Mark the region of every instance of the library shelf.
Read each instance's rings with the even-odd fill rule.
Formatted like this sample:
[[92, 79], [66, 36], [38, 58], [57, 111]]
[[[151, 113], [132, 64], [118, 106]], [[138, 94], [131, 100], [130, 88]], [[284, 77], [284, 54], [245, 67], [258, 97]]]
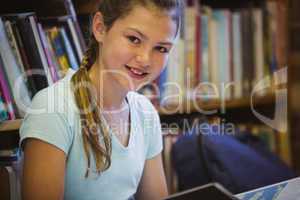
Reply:
[[252, 106], [254, 107], [267, 106], [273, 105], [275, 102], [275, 94], [267, 94], [269, 95], [259, 96], [255, 96], [251, 99], [250, 97], [235, 99], [226, 100], [222, 101], [217, 99], [211, 100], [213, 99], [207, 100], [188, 100], [184, 101], [181, 105], [175, 103], [173, 104], [169, 104], [165, 106], [157, 107], [157, 109], [160, 115], [163, 116], [178, 114], [187, 114], [197, 112], [217, 110], [229, 110], [243, 108], [250, 108], [251, 106], [251, 102], [252, 100]]
[[[186, 101], [180, 106], [175, 104], [171, 104], [167, 106], [157, 108], [160, 115], [188, 114], [202, 110], [217, 110], [222, 109], [222, 106], [224, 106], [224, 109], [229, 109], [246, 108], [250, 107], [250, 102], [251, 102], [250, 98], [243, 98], [237, 99], [227, 100], [223, 102], [219, 100], [210, 100], [206, 101], [200, 100], [195, 101], [189, 100], [191, 101]], [[14, 120], [9, 120], [0, 122], [0, 135], [7, 132], [18, 131], [20, 127], [23, 120], [21, 119]], [[265, 106], [272, 105], [275, 100], [275, 94], [269, 94], [269, 95], [258, 97], [254, 97], [253, 104], [254, 107], [259, 106]]]
[[17, 119], [15, 120], [9, 120], [1, 122], [0, 123], [0, 134], [1, 134], [14, 131], [18, 131], [21, 125], [22, 121], [22, 119]]

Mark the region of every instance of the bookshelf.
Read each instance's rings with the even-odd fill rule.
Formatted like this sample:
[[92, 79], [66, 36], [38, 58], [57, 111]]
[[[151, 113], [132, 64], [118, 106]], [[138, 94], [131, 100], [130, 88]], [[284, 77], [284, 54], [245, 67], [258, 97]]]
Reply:
[[18, 131], [19, 127], [20, 128], [22, 121], [22, 119], [15, 119], [17, 120], [12, 120], [1, 122], [0, 123], [0, 134], [4, 134], [4, 132]]
[[[10, 82], [10, 79], [15, 77], [19, 74], [32, 69], [33, 66], [39, 66], [38, 70], [46, 70], [48, 66], [50, 70], [46, 77], [39, 77], [32, 75], [28, 78], [24, 88], [20, 88], [25, 95], [26, 99], [31, 98], [40, 89], [57, 81], [60, 75], [63, 66], [62, 59], [68, 60], [68, 67], [76, 68], [86, 47], [82, 36], [73, 4], [71, 0], [55, 0], [47, 1], [47, 3], [35, 0], [28, 0], [24, 1], [18, 0], [13, 0], [8, 2], [0, 8], [1, 21], [2, 25], [1, 30], [1, 84], [1, 104], [4, 98], [5, 102], [10, 108], [6, 117], [11, 120], [0, 122], [0, 149], [10, 149], [18, 146], [19, 136], [18, 134], [22, 121], [23, 112], [16, 108]], [[58, 55], [58, 45], [63, 45], [64, 51], [70, 51], [66, 55]], [[6, 47], [9, 53], [3, 53]], [[5, 68], [9, 64], [11, 68]], [[10, 76], [15, 73], [16, 76]], [[60, 39], [55, 36], [59, 35]]]
[[[251, 99], [249, 98], [239, 98], [241, 99], [226, 100], [222, 102], [221, 100], [209, 100], [205, 101], [201, 100], [196, 100], [184, 101], [181, 105], [177, 104], [171, 104], [164, 106], [157, 107], [158, 112], [161, 116], [165, 116], [177, 114], [187, 114], [192, 113], [199, 112], [200, 108], [202, 110], [220, 110], [224, 109], [229, 110], [246, 108], [250, 108], [250, 103]], [[252, 102], [253, 107], [270, 106], [274, 104], [275, 98], [274, 94], [269, 94], [267, 95], [253, 98]]]
[[[300, 151], [300, 137], [299, 133], [300, 111], [300, 107], [298, 102], [300, 87], [299, 75], [300, 71], [300, 43], [298, 35], [300, 34], [300, 17], [299, 12], [295, 10], [300, 6], [299, 1], [295, 0], [231, 0], [226, 2], [214, 0], [200, 0], [200, 7], [209, 6], [213, 11], [219, 9], [229, 9], [232, 13], [246, 8], [251, 9], [259, 8], [268, 4], [277, 3], [279, 10], [276, 21], [271, 22], [282, 28], [276, 41], [280, 49], [275, 52], [277, 58], [278, 66], [288, 66], [287, 71], [287, 82], [283, 84], [278, 85], [269, 92], [261, 96], [255, 96], [251, 106], [250, 104], [251, 100], [249, 95], [243, 95], [239, 98], [235, 98], [223, 101], [219, 100], [181, 100], [182, 104], [174, 103], [162, 106], [157, 106], [160, 114], [162, 123], [170, 125], [177, 123], [181, 127], [185, 119], [192, 121], [196, 118], [200, 118], [204, 116], [213, 121], [216, 118], [236, 124], [244, 123], [242, 124], [248, 127], [253, 126], [256, 130], [256, 126], [263, 127], [269, 127], [258, 119], [250, 109], [253, 107], [258, 109], [272, 120], [274, 118], [276, 106], [282, 107], [287, 106], [287, 122], [286, 120], [287, 131], [284, 133], [280, 131], [274, 131], [274, 136], [278, 147], [275, 151], [285, 162], [295, 170], [298, 175], [300, 174], [300, 161], [297, 155]], [[276, 97], [280, 90], [282, 91], [287, 90], [287, 97], [277, 101]], [[200, 110], [216, 110], [215, 114], [204, 115]], [[251, 61], [252, 65], [247, 67], [252, 67], [255, 62]], [[266, 49], [261, 52], [267, 53]], [[154, 102], [158, 104], [156, 98]], [[171, 134], [174, 141], [174, 135]], [[206, 11], [201, 10], [202, 13]]]

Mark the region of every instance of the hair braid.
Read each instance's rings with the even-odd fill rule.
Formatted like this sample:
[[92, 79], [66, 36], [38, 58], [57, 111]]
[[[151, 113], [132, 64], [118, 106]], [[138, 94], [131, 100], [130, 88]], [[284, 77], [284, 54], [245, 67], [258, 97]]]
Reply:
[[[88, 177], [91, 166], [91, 151], [95, 162], [97, 174], [105, 170], [110, 166], [111, 162], [111, 139], [108, 130], [103, 123], [103, 121], [100, 117], [100, 113], [98, 109], [95, 105], [95, 100], [85, 84], [91, 84], [91, 81], [88, 75], [88, 71], [96, 60], [98, 53], [99, 45], [96, 40], [92, 37], [89, 45], [82, 61], [82, 64], [78, 71], [74, 74], [71, 80], [76, 104], [80, 111], [81, 124], [82, 130], [83, 144], [85, 153], [87, 160], [87, 170], [85, 176]], [[100, 137], [104, 140], [99, 141]]]

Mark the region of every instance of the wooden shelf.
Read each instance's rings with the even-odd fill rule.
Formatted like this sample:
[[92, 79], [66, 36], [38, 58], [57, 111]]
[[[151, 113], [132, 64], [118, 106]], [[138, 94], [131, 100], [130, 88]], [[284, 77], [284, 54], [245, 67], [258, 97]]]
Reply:
[[18, 131], [21, 125], [22, 121], [22, 119], [19, 119], [15, 120], [10, 120], [2, 122], [0, 122], [0, 134], [7, 132]]
[[[166, 106], [157, 108], [159, 112], [160, 116], [161, 115], [187, 114], [197, 112], [207, 111], [220, 110], [226, 110], [244, 108], [249, 108], [251, 107], [250, 102], [251, 101], [250, 97], [246, 98], [221, 101], [219, 100], [209, 100], [205, 101], [201, 100], [191, 101], [193, 100], [184, 101], [182, 105], [175, 104], [171, 104]], [[258, 96], [253, 98], [253, 102], [252, 102], [254, 107], [271, 105], [274, 104], [275, 100], [275, 95], [273, 94], [269, 94], [269, 95], [258, 97]]]
[[[189, 100], [191, 101], [185, 101], [181, 106], [176, 104], [172, 104], [162, 107], [157, 108], [160, 115], [188, 114], [196, 112], [216, 110], [221, 110], [222, 108], [228, 110], [243, 108], [250, 108], [250, 98], [245, 98], [241, 99], [227, 100], [222, 103], [220, 100], [210, 100], [206, 101], [200, 100], [195, 101]], [[23, 119], [13, 120], [5, 121], [0, 123], [0, 134], [6, 132], [17, 131], [20, 127]], [[275, 96], [270, 94], [266, 96], [260, 97], [254, 97], [253, 107], [270, 105], [274, 104], [275, 100]]]

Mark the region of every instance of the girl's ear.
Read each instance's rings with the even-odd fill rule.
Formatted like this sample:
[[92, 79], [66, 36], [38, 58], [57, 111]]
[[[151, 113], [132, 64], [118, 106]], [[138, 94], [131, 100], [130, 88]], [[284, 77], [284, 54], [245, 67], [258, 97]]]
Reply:
[[92, 28], [93, 34], [95, 38], [98, 42], [102, 42], [103, 40], [103, 38], [105, 34], [105, 27], [102, 14], [100, 13], [102, 12], [96, 12], [96, 13], [93, 18], [92, 24]]

